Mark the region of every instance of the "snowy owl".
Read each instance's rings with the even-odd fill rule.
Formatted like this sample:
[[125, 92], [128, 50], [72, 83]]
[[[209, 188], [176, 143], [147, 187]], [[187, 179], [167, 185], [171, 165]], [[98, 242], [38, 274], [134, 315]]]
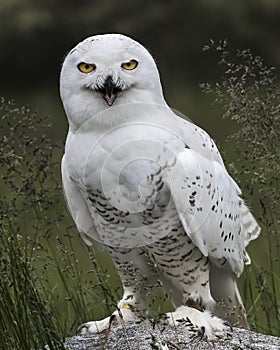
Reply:
[[228, 173], [215, 143], [205, 131], [174, 112], [165, 101], [156, 64], [149, 52], [142, 45], [130, 38], [119, 34], [104, 34], [90, 37], [81, 42], [68, 53], [63, 64], [60, 79], [60, 95], [70, 124], [62, 164], [62, 176], [65, 195], [69, 210], [84, 241], [108, 252], [111, 257], [122, 280], [124, 292], [114, 314], [102, 320], [87, 322], [79, 327], [80, 333], [100, 332], [109, 328], [112, 321], [124, 323], [147, 314], [149, 307], [149, 291], [153, 288], [162, 288], [174, 306], [174, 310], [160, 317], [161, 321], [172, 326], [182, 324], [213, 341], [229, 332], [228, 320], [231, 324], [247, 327], [246, 315], [236, 282], [245, 264], [250, 264], [250, 259], [245, 249], [249, 242], [259, 236], [260, 228], [242, 199], [240, 189]]

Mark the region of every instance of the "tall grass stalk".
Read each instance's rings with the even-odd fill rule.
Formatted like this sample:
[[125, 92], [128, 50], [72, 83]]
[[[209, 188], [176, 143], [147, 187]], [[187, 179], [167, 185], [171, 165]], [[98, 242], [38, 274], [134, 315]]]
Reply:
[[63, 341], [60, 335], [56, 332], [53, 317], [44, 299], [44, 292], [41, 288], [40, 284], [32, 275], [32, 269], [30, 265], [30, 261], [26, 255], [23, 247], [24, 241], [18, 232], [14, 232], [11, 222], [10, 227], [5, 227], [2, 222], [0, 241], [1, 246], [0, 269], [0, 321], [1, 327], [0, 348], [5, 350], [14, 349], [43, 349], [47, 344], [51, 350], [60, 349], [64, 349]]

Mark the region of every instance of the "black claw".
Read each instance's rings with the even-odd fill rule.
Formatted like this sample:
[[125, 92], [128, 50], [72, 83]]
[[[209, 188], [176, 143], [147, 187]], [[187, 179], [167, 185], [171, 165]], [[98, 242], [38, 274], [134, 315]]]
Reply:
[[168, 317], [166, 313], [160, 313], [162, 314], [158, 314], [153, 320], [153, 329], [155, 329], [155, 327], [157, 324], [165, 326], [167, 325], [166, 319], [167, 321]]
[[177, 322], [183, 324], [181, 323], [186, 323], [186, 320], [183, 318], [179, 319], [176, 319]]
[[206, 330], [204, 326], [203, 326], [199, 328], [198, 331], [198, 335], [200, 339], [201, 340], [202, 340], [205, 334], [205, 330]]
[[233, 335], [231, 331], [231, 333], [227, 332], [226, 334], [229, 339], [233, 338]]
[[225, 325], [229, 327], [231, 332], [233, 332], [233, 328], [230, 323], [226, 320], [224, 321], [224, 325]]
[[80, 335], [83, 334], [82, 331], [84, 329], [86, 329], [86, 334], [88, 331], [88, 326], [84, 323], [80, 325], [79, 325], [76, 331], [76, 335]]
[[193, 328], [194, 326], [194, 325], [188, 317], [187, 316], [185, 320], [187, 327]]
[[109, 330], [113, 324], [117, 319], [116, 315], [112, 314], [109, 320]]

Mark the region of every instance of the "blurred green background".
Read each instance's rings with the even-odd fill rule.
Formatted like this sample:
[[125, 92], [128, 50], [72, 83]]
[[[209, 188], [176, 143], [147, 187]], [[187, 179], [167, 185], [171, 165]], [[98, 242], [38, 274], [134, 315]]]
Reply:
[[0, 94], [37, 109], [46, 114], [50, 114], [56, 124], [52, 136], [58, 139], [64, 139], [67, 128], [66, 122], [59, 99], [58, 84], [60, 69], [64, 56], [74, 45], [86, 37], [99, 33], [119, 32], [133, 37], [149, 49], [157, 61], [166, 97], [170, 105], [201, 124], [218, 140], [224, 141], [224, 132], [228, 133], [228, 126], [215, 116], [215, 111], [211, 114], [210, 105], [204, 103], [204, 98], [198, 87], [198, 83], [219, 78], [219, 72], [214, 58], [202, 54], [201, 49], [211, 39], [218, 40], [227, 38], [233, 48], [250, 48], [254, 53], [263, 57], [268, 65], [280, 66], [280, 47], [279, 43], [280, 31], [280, 2], [276, 0], [211, 0], [163, 1], [133, 0], [105, 0], [47, 0], [43, 1], [27, 0], [0, 0], [0, 63], [1, 78], [0, 83]]
[[[234, 159], [233, 144], [225, 139], [236, 130], [236, 125], [228, 119], [222, 119], [222, 108], [212, 105], [212, 98], [201, 91], [199, 84], [203, 82], [214, 82], [221, 78], [221, 69], [218, 65], [215, 54], [203, 53], [202, 48], [212, 39], [218, 41], [227, 38], [231, 49], [250, 48], [253, 54], [262, 56], [268, 66], [275, 66], [277, 71], [280, 65], [280, 2], [276, 0], [184, 0], [162, 1], [140, 0], [131, 1], [95, 0], [47, 0], [43, 1], [27, 0], [0, 0], [0, 72], [0, 95], [7, 99], [14, 99], [17, 105], [27, 105], [41, 116], [48, 115], [53, 124], [43, 131], [50, 140], [50, 144], [64, 141], [67, 133], [67, 123], [59, 97], [59, 75], [64, 56], [77, 43], [88, 36], [103, 33], [117, 32], [131, 36], [150, 50], [158, 65], [166, 98], [170, 106], [183, 113], [206, 130], [217, 142], [228, 165]], [[25, 222], [25, 230], [29, 235], [37, 232], [34, 252], [30, 255], [37, 270], [43, 272], [41, 276], [43, 288], [47, 287], [48, 303], [54, 304], [59, 315], [56, 319], [56, 330], [63, 335], [73, 334], [77, 325], [83, 321], [106, 316], [114, 308], [112, 300], [116, 300], [121, 294], [120, 282], [113, 272], [111, 263], [100, 253], [88, 251], [79, 238], [67, 211], [60, 188], [50, 188], [56, 194], [46, 206], [49, 211], [38, 208], [36, 219], [41, 215], [42, 221], [38, 230], [31, 229], [31, 222]], [[254, 329], [277, 334], [276, 325], [261, 324], [254, 313], [254, 307], [262, 307], [260, 284], [252, 276], [252, 290], [245, 283], [246, 275], [241, 282], [243, 293], [250, 302], [246, 309], [252, 314], [250, 320]], [[264, 266], [269, 272], [269, 240], [261, 238], [249, 248], [255, 266]], [[59, 162], [63, 153], [63, 146], [53, 149], [55, 162]], [[60, 175], [56, 163], [53, 168], [60, 187]], [[239, 183], [242, 188], [246, 188], [246, 177]], [[116, 287], [110, 295], [107, 283]], [[34, 142], [39, 146], [41, 141], [39, 136]], [[49, 238], [42, 241], [40, 235], [44, 235]], [[248, 200], [254, 204], [254, 196]], [[2, 184], [2, 192], [7, 192]], [[12, 133], [11, 138], [19, 137]], [[256, 214], [260, 213], [256, 205]], [[40, 129], [40, 121], [36, 127]], [[279, 279], [274, 278], [279, 285]]]

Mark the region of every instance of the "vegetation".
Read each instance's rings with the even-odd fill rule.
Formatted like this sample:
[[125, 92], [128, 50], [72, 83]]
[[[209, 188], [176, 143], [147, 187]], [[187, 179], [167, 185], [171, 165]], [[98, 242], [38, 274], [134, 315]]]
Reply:
[[1, 104], [1, 134], [0, 157], [2, 181], [1, 188], [3, 196], [1, 200], [0, 215], [1, 234], [0, 239], [1, 248], [0, 263], [0, 321], [2, 332], [0, 339], [1, 349], [41, 349], [47, 344], [53, 349], [63, 349], [62, 341], [56, 332], [55, 317], [49, 304], [49, 297], [41, 282], [43, 276], [42, 271], [35, 273], [34, 264], [40, 254], [42, 248], [39, 243], [39, 234], [43, 231], [47, 234], [50, 228], [51, 221], [44, 213], [46, 209], [55, 204], [57, 191], [54, 185], [46, 184], [48, 178], [52, 176], [52, 165], [50, 160], [54, 147], [38, 131], [38, 125], [42, 133], [41, 125], [46, 126], [46, 121], [29, 112], [26, 108], [17, 109], [10, 103], [6, 103], [2, 99]]
[[[89, 251], [82, 243], [75, 228], [69, 218], [65, 205], [61, 188], [59, 161], [56, 159], [61, 148], [46, 137], [46, 132], [54, 126], [48, 122], [48, 118], [42, 118], [25, 107], [19, 109], [11, 102], [7, 102], [2, 99], [0, 108], [1, 118], [0, 158], [1, 168], [1, 180], [0, 184], [2, 195], [0, 203], [0, 225], [1, 229], [0, 242], [1, 249], [0, 260], [0, 322], [1, 328], [0, 349], [42, 349], [47, 343], [50, 349], [63, 349], [63, 337], [73, 333], [78, 325], [88, 318], [103, 317], [113, 309], [117, 299], [115, 294], [109, 294], [110, 289], [107, 285], [106, 263], [99, 267], [94, 251]], [[77, 253], [88, 262], [80, 264]], [[115, 286], [119, 281], [112, 280]]]
[[206, 93], [214, 95], [214, 102], [222, 106], [224, 113], [224, 118], [234, 120], [238, 125], [238, 130], [230, 136], [230, 141], [235, 152], [234, 163], [230, 164], [231, 171], [240, 184], [244, 194], [245, 199], [251, 203], [262, 229], [261, 236], [256, 243], [252, 243], [253, 249], [249, 249], [253, 258], [251, 267], [245, 271], [241, 285], [248, 313], [249, 320], [253, 329], [266, 333], [279, 335], [280, 323], [280, 273], [279, 269], [280, 241], [279, 237], [280, 227], [280, 183], [279, 179], [280, 167], [280, 86], [273, 68], [265, 66], [262, 58], [254, 55], [248, 50], [238, 50], [234, 55], [228, 51], [226, 41], [221, 42], [217, 45], [212, 41], [203, 49], [207, 51], [211, 50], [219, 55], [219, 62], [223, 71], [223, 79], [215, 84], [202, 84], [202, 88]]
[[[3, 194], [0, 209], [1, 244], [0, 265], [0, 322], [1, 328], [0, 347], [7, 349], [41, 349], [46, 344], [51, 349], [63, 349], [63, 338], [72, 334], [78, 325], [86, 320], [102, 318], [112, 311], [121, 292], [120, 282], [105, 254], [85, 247], [79, 238], [64, 204], [60, 178], [59, 162], [62, 152], [61, 145], [54, 144], [46, 136], [53, 127], [46, 118], [42, 118], [26, 108], [17, 108], [13, 103], [2, 100], [0, 109], [1, 127], [0, 147], [1, 179], [0, 187]], [[224, 110], [224, 116], [237, 122], [239, 128], [229, 141], [236, 150], [235, 161], [230, 165], [231, 171], [241, 185], [246, 199], [251, 202], [263, 230], [262, 236], [250, 251], [253, 264], [246, 272], [240, 284], [251, 325], [255, 330], [279, 335], [279, 302], [280, 298], [279, 267], [279, 209], [279, 178], [280, 150], [279, 99], [280, 89], [272, 68], [267, 68], [260, 57], [255, 57], [247, 50], [230, 54], [223, 41], [218, 46], [211, 42], [206, 49], [218, 55], [224, 75], [219, 83], [202, 85], [205, 92], [214, 94], [215, 102], [221, 104]]]

